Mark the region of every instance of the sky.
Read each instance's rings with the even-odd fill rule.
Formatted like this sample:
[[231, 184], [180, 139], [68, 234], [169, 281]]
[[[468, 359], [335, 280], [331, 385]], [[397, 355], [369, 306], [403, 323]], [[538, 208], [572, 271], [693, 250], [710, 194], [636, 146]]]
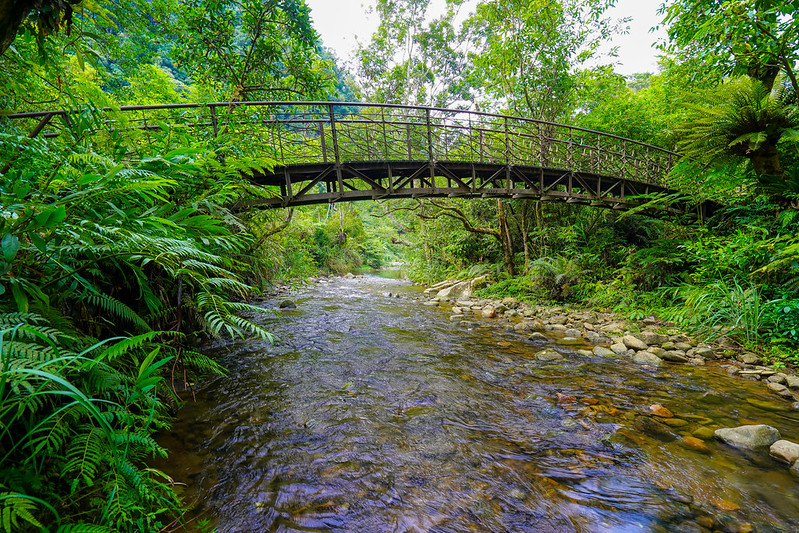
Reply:
[[[321, 35], [324, 45], [334, 50], [339, 58], [346, 61], [351, 59], [357, 43], [367, 44], [378, 23], [376, 15], [367, 13], [370, 7], [374, 4], [373, 0], [306, 0], [316, 29]], [[619, 56], [616, 71], [626, 75], [639, 72], [657, 72], [657, 51], [653, 46], [655, 42], [665, 36], [664, 30], [651, 34], [649, 29], [658, 24], [659, 18], [656, 12], [663, 0], [617, 0], [616, 5], [609, 14], [615, 18], [631, 17], [629, 34], [616, 36], [612, 45], [618, 47]], [[436, 0], [430, 3], [435, 6]]]

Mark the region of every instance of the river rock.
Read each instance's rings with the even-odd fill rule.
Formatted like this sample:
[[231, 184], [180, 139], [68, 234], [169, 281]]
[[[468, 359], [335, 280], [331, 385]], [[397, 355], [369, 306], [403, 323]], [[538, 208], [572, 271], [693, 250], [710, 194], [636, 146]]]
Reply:
[[485, 275], [481, 276], [475, 278], [471, 280], [470, 285], [471, 291], [476, 291], [483, 288], [487, 287], [489, 283], [489, 276]]
[[649, 345], [657, 344], [661, 344], [669, 341], [669, 337], [665, 335], [660, 334], [650, 331], [643, 331], [637, 335], [640, 340]]
[[545, 335], [539, 332], [533, 332], [528, 338], [529, 340], [536, 341], [547, 341], [548, 339]]
[[483, 318], [494, 318], [497, 316], [497, 312], [496, 308], [490, 305], [486, 305], [486, 306], [482, 308], [481, 312]]
[[692, 349], [693, 345], [689, 343], [685, 342], [679, 342], [675, 343], [675, 350], [680, 350], [686, 352]]
[[585, 334], [585, 338], [589, 343], [596, 344], [601, 344], [607, 342], [607, 338], [600, 334], [594, 331], [587, 331]]
[[708, 347], [704, 346], [700, 346], [695, 349], [695, 355], [701, 357], [705, 359], [713, 359], [717, 357], [714, 351]]
[[548, 362], [553, 361], [562, 360], [563, 358], [562, 354], [554, 350], [549, 349], [536, 353], [535, 358], [540, 361]]
[[523, 321], [518, 323], [513, 326], [514, 331], [515, 331], [519, 333], [523, 333], [530, 330], [530, 322], [526, 321]]
[[442, 300], [451, 299], [469, 298], [472, 292], [471, 287], [471, 282], [467, 280], [467, 281], [458, 282], [448, 287], [442, 289], [437, 293], [437, 297]]
[[775, 442], [780, 439], [780, 434], [777, 429], [767, 425], [761, 424], [755, 425], [746, 425], [733, 428], [720, 428], [715, 431], [715, 436], [727, 444], [734, 447], [746, 449], [757, 449], [768, 448]]
[[678, 350], [670, 350], [668, 351], [664, 351], [660, 358], [672, 362], [681, 363], [685, 363], [689, 361], [684, 351]]
[[628, 349], [623, 343], [615, 343], [610, 346], [610, 348], [615, 354], [620, 355], [625, 355]]
[[519, 306], [519, 302], [518, 299], [511, 297], [507, 297], [502, 299], [501, 303], [505, 306], [510, 309], [515, 309]]
[[638, 351], [633, 358], [633, 362], [640, 365], [659, 366], [663, 362], [660, 358], [653, 354], [649, 352], [645, 351]]
[[596, 346], [593, 350], [593, 354], [597, 356], [604, 357], [612, 357], [616, 355], [614, 352], [605, 347], [601, 346]]
[[792, 465], [799, 459], [799, 444], [786, 440], [778, 440], [771, 445], [769, 452], [772, 457]]
[[569, 328], [564, 331], [564, 335], [572, 337], [581, 337], [582, 334], [581, 331], [573, 328]]
[[787, 385], [787, 376], [782, 373], [778, 373], [768, 377], [767, 380], [770, 383], [775, 383], [788, 386]]
[[634, 350], [641, 351], [645, 350], [649, 347], [645, 342], [631, 335], [625, 335], [622, 339], [623, 344], [629, 348]]
[[750, 352], [747, 352], [738, 357], [738, 360], [745, 364], [755, 364], [759, 362], [760, 358], [755, 354]]
[[689, 436], [685, 436], [681, 438], [680, 444], [687, 448], [703, 453], [709, 454], [710, 450], [703, 440], [695, 437]]
[[636, 416], [634, 420], [634, 425], [637, 430], [652, 437], [669, 442], [676, 440], [677, 436], [668, 426], [648, 416]]
[[786, 375], [786, 383], [789, 388], [795, 390], [799, 390], [799, 377], [791, 375]]
[[672, 412], [660, 404], [653, 404], [649, 406], [650, 412], [654, 415], [659, 417], [666, 418], [671, 418], [674, 416]]
[[284, 300], [279, 303], [278, 307], [281, 309], [294, 309], [297, 307], [295, 303], [293, 301], [289, 300]]
[[766, 385], [770, 390], [783, 397], [788, 398], [793, 398], [793, 393], [784, 385], [775, 382], [771, 382]]
[[695, 429], [692, 433], [694, 437], [704, 440], [709, 440], [715, 436], [715, 431], [713, 428], [705, 426], [700, 426]]

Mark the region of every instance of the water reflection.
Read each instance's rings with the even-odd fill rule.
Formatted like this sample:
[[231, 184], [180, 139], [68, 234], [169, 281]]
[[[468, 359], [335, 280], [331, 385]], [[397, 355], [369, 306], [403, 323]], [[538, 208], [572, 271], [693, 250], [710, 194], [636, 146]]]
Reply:
[[[298, 309], [266, 322], [283, 341], [273, 346], [254, 341], [234, 343], [219, 349], [231, 374], [204, 383], [194, 404], [187, 405], [162, 443], [175, 452], [164, 468], [176, 479], [188, 483], [184, 496], [221, 531], [395, 531], [399, 532], [526, 531], [700, 531], [704, 528], [795, 531], [799, 526], [799, 496], [788, 470], [763, 456], [746, 458], [710, 440], [705, 454], [684, 445], [682, 437], [702, 429], [755, 421], [776, 426], [785, 436], [796, 435], [799, 422], [794, 412], [763, 409], [774, 403], [761, 386], [712, 369], [673, 365], [655, 373], [605, 358], [586, 358], [573, 351], [580, 346], [551, 346], [565, 354], [564, 360], [545, 364], [532, 357], [541, 347], [481, 321], [468, 326], [449, 323], [445, 310], [419, 306], [417, 290], [401, 280], [369, 277], [335, 281], [304, 289], [294, 296]], [[657, 402], [673, 411], [680, 423], [664, 424], [667, 440], [640, 432], [634, 421]]]

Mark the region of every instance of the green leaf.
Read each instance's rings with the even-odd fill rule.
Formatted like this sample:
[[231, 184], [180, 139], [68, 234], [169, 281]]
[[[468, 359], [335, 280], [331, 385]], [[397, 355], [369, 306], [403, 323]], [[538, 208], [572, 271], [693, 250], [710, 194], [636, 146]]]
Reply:
[[34, 246], [42, 253], [47, 253], [47, 247], [46, 243], [42, 237], [38, 233], [32, 232], [29, 235], [29, 237]]
[[20, 248], [20, 244], [19, 240], [16, 236], [6, 233], [0, 241], [0, 250], [2, 250], [2, 255], [5, 261], [11, 264]]

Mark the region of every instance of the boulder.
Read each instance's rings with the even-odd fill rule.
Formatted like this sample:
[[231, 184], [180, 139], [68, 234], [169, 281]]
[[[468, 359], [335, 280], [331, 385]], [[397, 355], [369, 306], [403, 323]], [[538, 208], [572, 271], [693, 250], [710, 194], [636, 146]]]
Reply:
[[614, 352], [605, 347], [601, 346], [596, 346], [593, 350], [593, 354], [597, 356], [604, 357], [612, 357], [616, 355]]
[[783, 397], [788, 398], [793, 398], [793, 393], [784, 385], [778, 383], [772, 382], [768, 382], [767, 386], [770, 390]]
[[535, 357], [537, 360], [546, 362], [555, 361], [563, 359], [563, 356], [558, 352], [554, 350], [547, 349], [540, 352], [536, 353]]
[[787, 376], [782, 373], [778, 373], [768, 377], [767, 381], [770, 383], [775, 383], [783, 385], [787, 385]]
[[780, 439], [780, 433], [776, 428], [762, 424], [756, 425], [746, 425], [733, 428], [720, 428], [715, 431], [715, 436], [727, 444], [734, 447], [753, 450], [767, 448]]
[[710, 347], [701, 346], [696, 348], [695, 349], [695, 355], [701, 357], [705, 359], [715, 359], [716, 355]]
[[523, 321], [514, 325], [513, 328], [516, 332], [522, 333], [530, 330], [530, 323], [527, 321]]
[[569, 328], [564, 331], [565, 336], [577, 337], [581, 337], [582, 334], [580, 330], [573, 328]]
[[660, 357], [667, 361], [679, 363], [684, 363], [688, 362], [688, 358], [684, 352], [680, 350], [669, 350], [664, 352]]
[[519, 303], [518, 299], [511, 297], [507, 297], [503, 299], [501, 303], [505, 306], [510, 309], [515, 309], [518, 307]]
[[539, 332], [533, 332], [528, 338], [529, 340], [536, 341], [547, 341], [548, 339], [545, 335]]
[[293, 301], [289, 300], [284, 300], [279, 303], [278, 307], [281, 309], [294, 309], [297, 307], [295, 303]]
[[786, 383], [789, 388], [795, 390], [799, 390], [799, 377], [797, 376], [790, 375], [786, 375]]
[[470, 282], [471, 290], [474, 291], [484, 288], [489, 285], [489, 276], [480, 276], [475, 278]]
[[633, 358], [633, 362], [640, 365], [658, 366], [662, 363], [662, 359], [651, 353], [646, 351], [640, 351], [635, 354]]
[[755, 354], [750, 352], [747, 352], [739, 356], [738, 360], [745, 364], [755, 364], [759, 362], [760, 358]]
[[770, 455], [776, 459], [780, 460], [792, 465], [799, 459], [799, 444], [786, 440], [778, 440], [772, 444], [769, 450]]
[[647, 349], [648, 347], [647, 343], [636, 337], [631, 335], [625, 335], [622, 339], [623, 344], [629, 348], [638, 351], [642, 351]]
[[638, 340], [639, 339], [648, 345], [661, 344], [669, 341], [669, 336], [663, 335], [650, 331], [643, 331], [637, 335]]
[[615, 343], [610, 346], [610, 348], [615, 354], [620, 355], [625, 355], [628, 349], [623, 343]]
[[481, 312], [483, 318], [495, 318], [497, 315], [497, 311], [494, 307], [490, 305], [486, 305], [486, 306], [482, 308]]
[[459, 282], [442, 289], [437, 293], [437, 297], [442, 300], [449, 299], [454, 299], [469, 298], [472, 293], [472, 288], [471, 281], [465, 281]]

